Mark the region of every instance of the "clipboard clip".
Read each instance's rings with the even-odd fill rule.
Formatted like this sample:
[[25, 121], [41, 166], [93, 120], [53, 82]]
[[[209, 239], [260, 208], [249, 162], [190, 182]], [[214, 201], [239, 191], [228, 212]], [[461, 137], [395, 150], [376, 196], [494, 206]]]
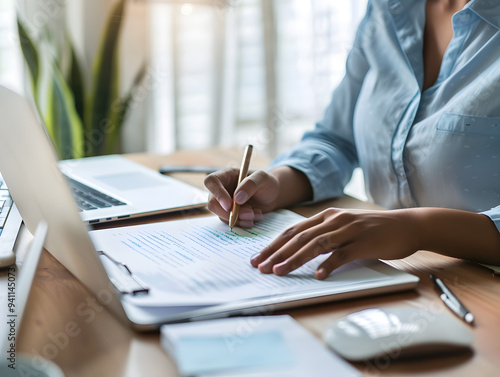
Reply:
[[104, 257], [108, 260], [113, 263], [119, 273], [119, 278], [117, 274], [110, 274], [108, 273], [110, 281], [113, 283], [120, 293], [125, 294], [135, 295], [144, 294], [148, 294], [150, 289], [144, 282], [129, 269], [127, 265], [122, 262], [118, 261], [103, 251], [100, 250], [96, 252], [100, 257]]

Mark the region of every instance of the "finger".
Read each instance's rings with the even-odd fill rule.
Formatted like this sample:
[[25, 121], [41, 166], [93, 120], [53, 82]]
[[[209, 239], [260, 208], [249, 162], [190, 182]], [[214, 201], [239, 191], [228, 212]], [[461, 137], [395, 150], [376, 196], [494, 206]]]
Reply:
[[240, 211], [237, 223], [237, 225], [243, 228], [253, 228], [256, 222], [263, 220], [262, 210], [258, 209], [251, 209], [251, 207], [248, 208], [249, 212], [246, 212], [244, 208], [243, 213], [243, 215], [241, 209], [243, 207], [240, 207]]
[[345, 264], [358, 259], [367, 257], [366, 252], [358, 249], [355, 243], [352, 243], [338, 248], [332, 252], [332, 255], [327, 258], [318, 268], [315, 274], [315, 277], [320, 280], [324, 280], [336, 269], [340, 267]]
[[263, 219], [263, 215], [262, 210], [258, 208], [254, 208], [254, 220], [255, 222], [262, 221]]
[[204, 183], [207, 188], [219, 203], [220, 203], [221, 207], [227, 211], [230, 211], [232, 206], [232, 198], [229, 192], [230, 190], [232, 192], [236, 186], [237, 176], [237, 172], [233, 169], [224, 169], [211, 174], [210, 174], [205, 178]]
[[254, 208], [248, 205], [241, 205], [239, 211], [238, 218], [241, 222], [241, 220], [246, 221], [254, 221], [252, 222], [264, 220], [263, 219], [262, 209]]
[[[254, 222], [252, 221], [243, 221], [239, 220], [237, 224], [237, 226], [241, 227], [242, 228], [252, 228], [254, 224]], [[225, 223], [229, 225], [229, 223], [228, 219], [221, 217], [219, 217], [220, 220]]]
[[235, 202], [241, 205], [247, 202], [259, 189], [265, 185], [265, 184], [270, 178], [269, 174], [261, 170], [258, 170], [248, 176], [239, 184], [234, 193]]
[[[337, 230], [329, 232], [325, 229], [325, 224], [323, 223], [309, 230], [298, 235], [283, 247], [285, 253], [290, 255], [289, 258], [273, 266], [272, 271], [277, 275], [285, 275], [293, 271], [320, 255], [332, 252], [334, 249], [338, 248], [341, 244], [338, 237], [339, 231]], [[299, 249], [296, 253], [288, 253], [286, 249], [293, 246], [294, 240], [297, 245], [303, 242], [308, 242]]]
[[253, 208], [247, 205], [241, 205], [239, 209], [238, 218], [241, 221], [251, 221], [253, 222], [255, 218], [255, 214]]
[[302, 249], [297, 253], [293, 254], [291, 257], [280, 263], [276, 264], [272, 267], [272, 271], [275, 275], [279, 276], [283, 276], [297, 269], [321, 254], [316, 248], [312, 247], [312, 248], [307, 247]]
[[255, 267], [257, 267], [266, 260], [279, 250], [296, 235], [311, 227], [312, 226], [316, 225], [315, 221], [311, 218], [300, 222], [292, 226], [283, 232], [278, 236], [258, 254], [253, 257], [250, 261], [250, 264]]
[[[291, 255], [295, 249], [296, 251], [309, 242], [315, 233], [307, 232], [305, 231], [322, 223], [322, 218], [318, 216], [314, 216], [309, 219], [302, 221], [287, 229], [276, 238], [258, 254], [249, 261], [252, 266], [257, 267], [262, 271], [260, 264], [263, 263], [276, 253], [278, 253], [270, 262], [262, 266], [263, 270], [270, 273], [275, 263], [280, 263]], [[302, 236], [297, 238], [295, 243], [290, 245], [286, 250], [280, 250], [296, 236], [301, 233], [305, 233]]]
[[254, 220], [255, 216], [254, 211], [250, 206], [246, 205], [242, 205], [239, 209], [238, 215], [237, 226], [244, 228], [252, 228], [254, 225]]
[[224, 209], [216, 198], [212, 195], [211, 194], [208, 202], [207, 207], [212, 213], [213, 213], [221, 218], [221, 219], [225, 219], [227, 223], [229, 216], [229, 212]]
[[247, 228], [249, 229], [253, 227], [254, 226], [254, 222], [253, 221], [249, 221], [239, 220], [237, 223], [238, 226], [242, 228]]
[[260, 271], [266, 273], [272, 272], [278, 275], [284, 275], [296, 269], [321, 254], [330, 252], [338, 244], [330, 244], [328, 234], [325, 229], [326, 227], [324, 223], [320, 223], [299, 233], [290, 240], [277, 251], [271, 255], [265, 260], [258, 265]]
[[[328, 253], [353, 241], [353, 227], [349, 224], [344, 225], [329, 221], [324, 221], [323, 216], [318, 216], [314, 221], [321, 221], [319, 224], [303, 231], [295, 236], [282, 247], [279, 252], [272, 255], [267, 259], [271, 262], [265, 261], [259, 265], [259, 270], [268, 272], [270, 270], [277, 275], [285, 275], [293, 271], [320, 255]], [[287, 256], [286, 260], [276, 256], [278, 253], [282, 256]]]

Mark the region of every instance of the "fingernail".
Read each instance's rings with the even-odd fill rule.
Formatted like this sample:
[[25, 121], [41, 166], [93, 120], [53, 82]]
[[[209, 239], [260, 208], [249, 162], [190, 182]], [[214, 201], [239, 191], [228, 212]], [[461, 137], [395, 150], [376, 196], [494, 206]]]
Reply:
[[248, 195], [245, 191], [240, 191], [235, 197], [235, 199], [236, 203], [241, 204], [245, 203], [247, 201]]
[[286, 262], [281, 262], [283, 263], [278, 264], [273, 267], [273, 272], [277, 275], [284, 275], [288, 273], [289, 272], [287, 267]]
[[258, 260], [260, 255], [260, 253], [257, 253], [253, 255], [250, 260], [251, 264], [255, 266], [256, 268]]
[[230, 211], [232, 204], [231, 202], [225, 199], [222, 199], [220, 202], [221, 205], [224, 210], [228, 212]]
[[259, 270], [264, 273], [270, 273], [272, 270], [269, 269], [270, 265], [270, 261], [268, 260], [266, 260], [258, 265]]
[[241, 220], [240, 218], [238, 221], [238, 226], [240, 227], [249, 229], [253, 227], [254, 225], [253, 221]]
[[253, 221], [254, 219], [254, 214], [251, 212], [243, 212], [244, 213], [240, 213], [239, 217], [241, 221], [242, 220]]
[[319, 268], [316, 272], [316, 279], [322, 280], [326, 278], [326, 270], [323, 268]]

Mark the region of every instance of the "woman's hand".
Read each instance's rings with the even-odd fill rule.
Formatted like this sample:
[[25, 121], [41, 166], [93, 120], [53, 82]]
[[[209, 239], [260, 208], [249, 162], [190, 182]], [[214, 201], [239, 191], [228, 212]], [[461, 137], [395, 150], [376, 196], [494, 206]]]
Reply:
[[277, 275], [285, 275], [321, 254], [332, 253], [318, 268], [315, 275], [317, 279], [324, 279], [335, 269], [348, 262], [362, 258], [397, 259], [406, 257], [418, 250], [418, 244], [417, 233], [412, 212], [407, 210], [379, 211], [353, 210], [345, 210], [330, 208], [321, 213], [301, 222], [285, 231], [260, 253], [251, 260], [251, 264], [263, 273], [273, 273]]
[[223, 222], [228, 223], [229, 213], [232, 207], [233, 199], [233, 195], [236, 203], [240, 205], [239, 215], [237, 225], [244, 227], [252, 227], [255, 221], [262, 220], [262, 214], [271, 211], [276, 208], [276, 200], [280, 190], [280, 185], [276, 177], [266, 172], [260, 170], [253, 172], [242, 181], [240, 185], [236, 188], [239, 173], [239, 169], [229, 168], [218, 171], [207, 176], [204, 183], [211, 193], [208, 205], [208, 209], [219, 217]]
[[208, 204], [208, 209], [218, 216], [223, 222], [228, 223], [229, 219], [229, 213], [232, 207], [233, 197], [236, 203], [240, 205], [239, 215], [237, 225], [249, 228], [253, 226], [254, 222], [262, 219], [262, 214], [280, 208], [286, 207], [292, 204], [309, 199], [312, 195], [312, 190], [308, 180], [303, 173], [284, 165], [268, 172], [260, 170], [251, 173], [238, 185], [239, 170], [232, 168], [224, 169], [206, 176], [204, 184], [211, 193]]

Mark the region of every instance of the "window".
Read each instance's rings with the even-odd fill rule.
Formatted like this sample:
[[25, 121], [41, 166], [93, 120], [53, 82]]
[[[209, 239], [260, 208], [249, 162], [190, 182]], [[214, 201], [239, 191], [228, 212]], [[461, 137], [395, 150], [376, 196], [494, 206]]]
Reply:
[[17, 33], [15, 7], [15, 0], [2, 0], [0, 3], [0, 84], [18, 92], [22, 92], [22, 62], [20, 54], [19, 43]]
[[[330, 99], [332, 91], [344, 74], [345, 61], [357, 26], [365, 11], [367, 0], [336, 1], [326, 0], [196, 0], [184, 2], [177, 1], [132, 1], [128, 4], [135, 7], [128, 17], [138, 22], [129, 22], [125, 35], [144, 34], [146, 46], [129, 45], [130, 39], [125, 39], [122, 59], [126, 63], [139, 57], [141, 61], [151, 55], [149, 62], [148, 100], [140, 103], [144, 110], [132, 109], [128, 129], [135, 132], [123, 135], [124, 152], [145, 150], [156, 153], [168, 153], [178, 149], [207, 148], [215, 145], [232, 146], [252, 143], [259, 152], [272, 158], [297, 143], [304, 131], [313, 127], [322, 114]], [[0, 83], [21, 92], [23, 87], [22, 72], [24, 66], [18, 46], [15, 13], [15, 0], [2, 0], [0, 7]], [[109, 8], [110, 0], [106, 0], [94, 7], [87, 6], [69, 11], [77, 45], [82, 45], [87, 60], [96, 33], [94, 13], [101, 8]], [[132, 77], [124, 77], [125, 83]]]
[[234, 0], [196, 4], [177, 4], [155, 3], [151, 4], [153, 52], [152, 63], [156, 72], [170, 72], [169, 77], [153, 96], [152, 129], [154, 143], [151, 150], [164, 153], [177, 148], [202, 148], [217, 144], [245, 144], [249, 142], [272, 157], [296, 143], [306, 128], [312, 128], [322, 114], [330, 99], [333, 88], [341, 79], [344, 73], [345, 60], [354, 36], [354, 32], [366, 8], [366, 0], [339, 1], [321, 0]]
[[[149, 121], [150, 139], [149, 149], [154, 152], [167, 153], [176, 149], [202, 148], [214, 145], [243, 145], [251, 142], [259, 152], [274, 157], [299, 141], [304, 131], [313, 127], [330, 101], [332, 91], [344, 75], [345, 61], [354, 37], [355, 30], [365, 11], [367, 0], [336, 1], [324, 0], [222, 0], [215, 2], [170, 5], [159, 3], [151, 5], [153, 53], [153, 71], [162, 73], [170, 79], [163, 80], [152, 97], [153, 107]], [[362, 173], [358, 170], [345, 192], [366, 201]]]

